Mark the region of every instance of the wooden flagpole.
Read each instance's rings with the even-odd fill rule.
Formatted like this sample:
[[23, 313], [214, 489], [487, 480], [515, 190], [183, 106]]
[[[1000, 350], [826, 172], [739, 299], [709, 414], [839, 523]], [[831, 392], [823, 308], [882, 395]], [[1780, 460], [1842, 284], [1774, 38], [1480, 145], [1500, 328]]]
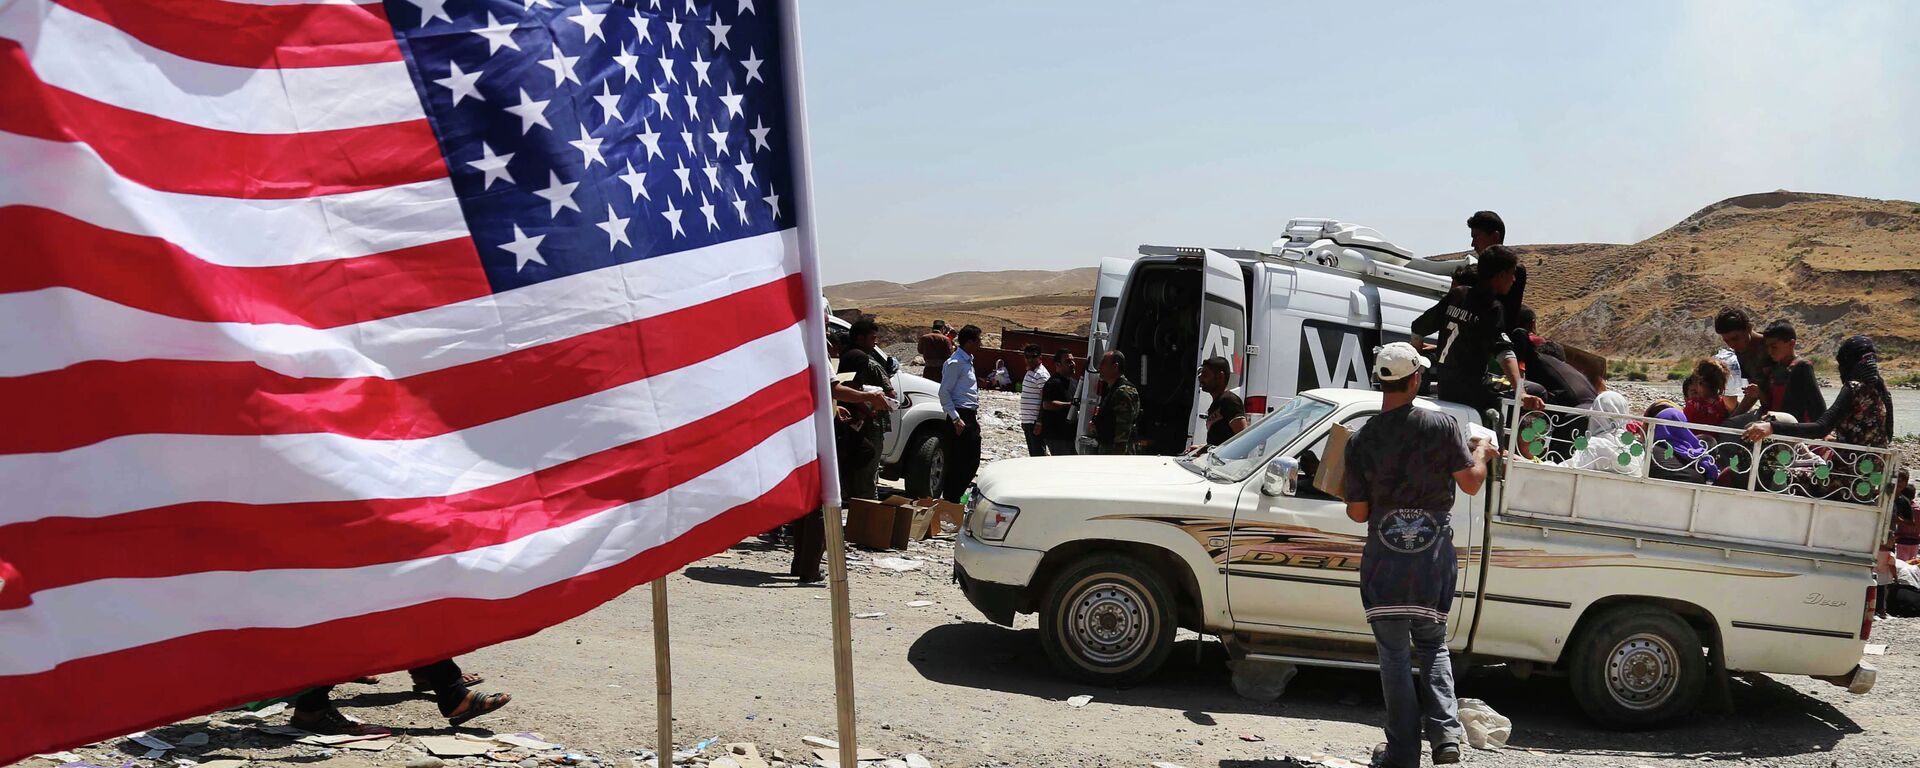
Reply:
[[[851, 652], [851, 619], [847, 585], [843, 520], [840, 509], [834, 446], [832, 403], [825, 366], [826, 358], [824, 326], [807, 326], [818, 329], [807, 338], [810, 359], [824, 366], [815, 375], [815, 395], [824, 406], [816, 416], [816, 443], [820, 448], [820, 466], [832, 619], [839, 761], [841, 768], [858, 768]], [[808, 304], [813, 321], [824, 324], [824, 297], [818, 271], [818, 250], [814, 235], [815, 227], [804, 79], [803, 74], [797, 0], [777, 0], [782, 28], [781, 66], [790, 90], [788, 124], [792, 145], [796, 150], [793, 165], [798, 244], [802, 254], [801, 270], [808, 293]]]
[[823, 509], [829, 576], [830, 603], [832, 614], [833, 657], [838, 725], [837, 745], [840, 768], [858, 768], [851, 649], [851, 622], [844, 537], [844, 524], [840, 508], [828, 506]]
[[657, 731], [656, 768], [669, 768], [673, 763], [674, 745], [672, 735], [672, 685], [669, 640], [669, 618], [665, 575], [651, 582], [656, 686]]

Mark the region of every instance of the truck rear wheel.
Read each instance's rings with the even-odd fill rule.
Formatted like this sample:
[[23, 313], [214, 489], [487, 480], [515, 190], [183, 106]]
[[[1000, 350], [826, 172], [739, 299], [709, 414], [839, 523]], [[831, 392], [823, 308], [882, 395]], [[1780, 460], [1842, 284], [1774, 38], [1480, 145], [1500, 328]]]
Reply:
[[945, 437], [938, 428], [925, 428], [916, 434], [908, 445], [905, 455], [904, 485], [908, 496], [915, 498], [938, 497], [942, 495], [946, 464]]
[[1707, 661], [1699, 634], [1677, 615], [1665, 609], [1651, 606], [1630, 606], [1614, 609], [1596, 618], [1577, 641], [1571, 667], [1571, 687], [1579, 705], [1595, 722], [1610, 729], [1629, 730], [1657, 726], [1691, 713], [1702, 692], [1707, 675]]
[[1172, 651], [1177, 620], [1172, 591], [1161, 574], [1138, 560], [1119, 554], [1098, 554], [1086, 558], [1066, 569], [1050, 582], [1039, 614], [1043, 648], [1052, 664], [1064, 674], [1087, 683], [1108, 686], [1121, 686], [1140, 682], [1156, 672]]

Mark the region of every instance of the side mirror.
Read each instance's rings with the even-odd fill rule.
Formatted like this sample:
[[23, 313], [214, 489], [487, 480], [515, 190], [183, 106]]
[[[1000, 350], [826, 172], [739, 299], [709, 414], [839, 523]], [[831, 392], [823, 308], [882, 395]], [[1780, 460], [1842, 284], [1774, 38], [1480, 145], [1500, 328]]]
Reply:
[[1291, 457], [1277, 457], [1268, 463], [1265, 470], [1265, 476], [1261, 486], [1261, 492], [1267, 496], [1296, 496], [1299, 471], [1299, 461]]

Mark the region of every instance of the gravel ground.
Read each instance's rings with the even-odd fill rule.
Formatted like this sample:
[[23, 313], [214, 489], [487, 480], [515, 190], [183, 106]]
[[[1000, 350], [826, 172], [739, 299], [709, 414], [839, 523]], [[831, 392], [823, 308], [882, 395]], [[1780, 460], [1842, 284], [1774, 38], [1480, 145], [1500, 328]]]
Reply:
[[[861, 745], [897, 759], [914, 752], [937, 766], [1147, 766], [1160, 760], [1189, 768], [1286, 768], [1285, 756], [1324, 753], [1362, 761], [1379, 738], [1382, 715], [1377, 678], [1367, 672], [1303, 669], [1278, 703], [1252, 703], [1233, 694], [1220, 644], [1185, 633], [1168, 666], [1156, 678], [1128, 690], [1089, 688], [1054, 676], [1042, 656], [1032, 616], [1010, 629], [986, 623], [951, 583], [951, 545], [932, 540], [903, 553], [852, 552], [850, 589], [854, 614], [882, 614], [852, 622]], [[1469, 751], [1469, 766], [1671, 767], [1723, 761], [1755, 766], [1915, 766], [1920, 759], [1920, 619], [1894, 619], [1877, 624], [1873, 640], [1889, 645], [1886, 655], [1867, 658], [1882, 670], [1875, 691], [1862, 697], [1808, 678], [1743, 675], [1735, 680], [1731, 712], [1706, 712], [1672, 728], [1636, 733], [1598, 731], [1581, 717], [1563, 680], [1540, 677], [1521, 683], [1494, 666], [1463, 674], [1459, 693], [1484, 700], [1516, 722], [1510, 747], [1500, 752]], [[707, 738], [754, 743], [803, 764], [812, 762], [804, 737], [834, 735], [828, 600], [824, 588], [797, 586], [785, 574], [790, 552], [753, 540], [691, 566], [669, 579], [677, 735], [684, 745]], [[572, 753], [579, 764], [627, 767], [653, 742], [654, 695], [649, 592], [641, 588], [571, 622], [460, 659], [467, 668], [490, 677], [484, 689], [512, 691], [515, 703], [460, 730], [470, 735], [533, 731], [566, 751], [449, 759], [448, 765], [555, 765], [554, 755]], [[335, 693], [347, 713], [400, 730], [395, 745], [377, 754], [295, 744], [223, 713], [151, 731], [175, 744], [194, 732], [208, 733], [211, 743], [177, 750], [161, 760], [143, 759], [146, 749], [122, 740], [77, 749], [94, 766], [173, 766], [173, 758], [238, 757], [266, 765], [399, 768], [419, 759], [420, 738], [450, 733], [426, 699], [407, 693], [402, 673], [374, 686], [343, 686]], [[982, 408], [988, 459], [1023, 454], [1013, 395], [987, 392]], [[881, 557], [918, 561], [913, 571], [893, 572], [878, 566]], [[1066, 703], [1080, 694], [1093, 697], [1083, 708]], [[29, 759], [36, 768], [60, 763]]]

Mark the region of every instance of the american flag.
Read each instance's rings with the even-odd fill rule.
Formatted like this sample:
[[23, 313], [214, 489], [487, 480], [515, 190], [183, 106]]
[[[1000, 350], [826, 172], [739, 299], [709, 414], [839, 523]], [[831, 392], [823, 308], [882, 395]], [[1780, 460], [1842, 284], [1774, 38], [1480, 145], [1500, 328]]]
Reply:
[[26, 0], [0, 1], [0, 483], [0, 762], [313, 686], [420, 664], [537, 631], [817, 506], [831, 490], [831, 450], [822, 455], [824, 364], [817, 281], [796, 217], [805, 211], [796, 71], [781, 0]]

